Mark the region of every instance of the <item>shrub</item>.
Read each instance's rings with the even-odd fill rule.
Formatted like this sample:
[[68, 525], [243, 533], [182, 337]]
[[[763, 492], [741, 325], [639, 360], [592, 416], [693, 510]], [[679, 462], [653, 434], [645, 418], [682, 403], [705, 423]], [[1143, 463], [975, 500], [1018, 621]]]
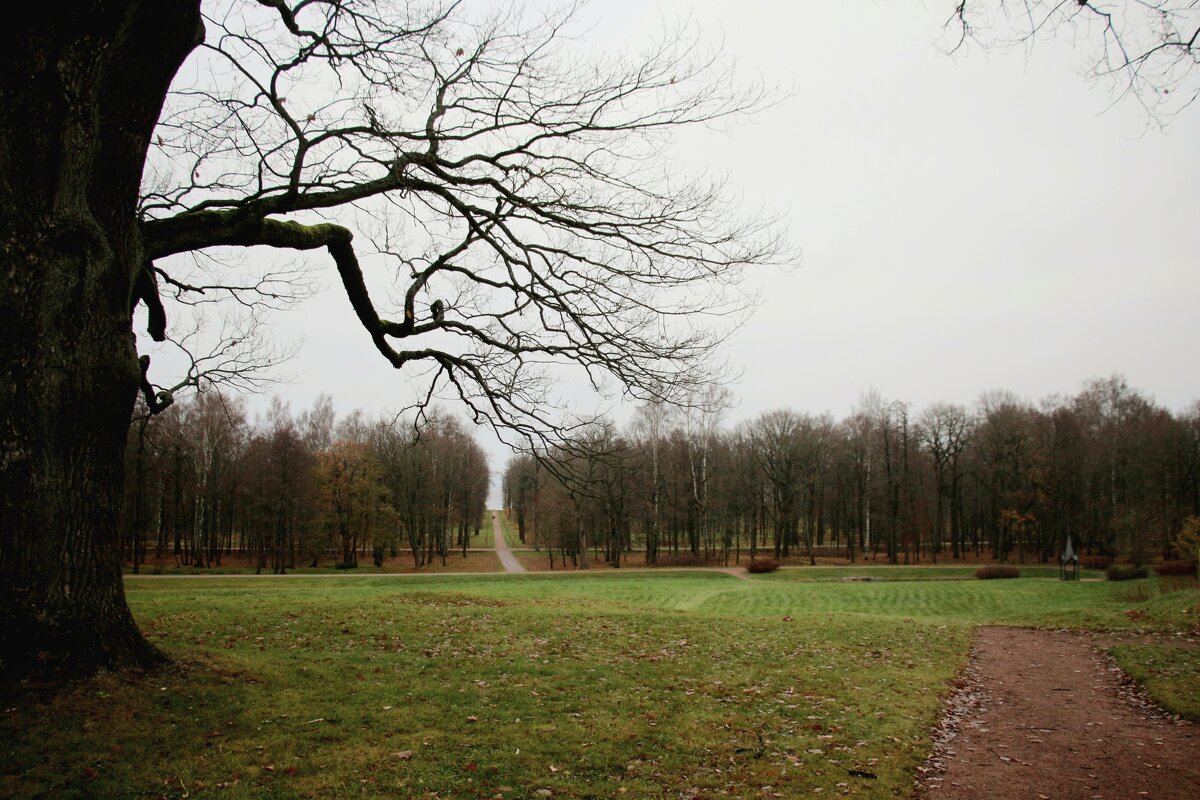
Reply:
[[1186, 561], [1179, 560], [1175, 561], [1164, 561], [1157, 564], [1154, 568], [1156, 574], [1160, 576], [1190, 576], [1196, 573], [1196, 565]]
[[1080, 567], [1084, 569], [1104, 570], [1112, 566], [1113, 560], [1111, 556], [1095, 555], [1085, 555], [1079, 557]]
[[1200, 517], [1190, 516], [1185, 521], [1181, 531], [1173, 543], [1174, 548], [1187, 560], [1200, 559]]
[[760, 557], [751, 560], [748, 564], [747, 568], [750, 573], [768, 573], [777, 570], [779, 566], [778, 562], [774, 558]]
[[1020, 572], [1018, 568], [1008, 565], [988, 565], [978, 569], [975, 573], [975, 577], [982, 580], [993, 579], [1007, 579], [1020, 577]]
[[1111, 581], [1119, 581], [1148, 578], [1148, 570], [1144, 567], [1128, 565], [1112, 565], [1106, 572], [1107, 579]]

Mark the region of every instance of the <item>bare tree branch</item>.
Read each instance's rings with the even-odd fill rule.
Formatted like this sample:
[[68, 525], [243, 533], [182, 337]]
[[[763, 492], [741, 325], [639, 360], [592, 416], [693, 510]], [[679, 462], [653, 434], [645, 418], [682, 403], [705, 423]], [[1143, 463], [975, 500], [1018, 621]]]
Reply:
[[[681, 400], [722, 373], [715, 350], [756, 301], [740, 284], [745, 267], [790, 260], [776, 218], [738, 215], [721, 178], [684, 177], [665, 155], [674, 131], [723, 123], [762, 109], [771, 100], [760, 88], [739, 88], [722, 58], [703, 51], [693, 33], [673, 31], [637, 57], [589, 59], [574, 53], [568, 33], [575, 7], [545, 13], [505, 8], [485, 13], [456, 3], [394, 4], [260, 0], [255, 5], [216, 4], [206, 17], [208, 36], [188, 81], [177, 85], [160, 122], [146, 185], [141, 229], [152, 260], [213, 248], [266, 246], [298, 251], [327, 249], [356, 315], [381, 356], [420, 382], [425, 404], [444, 389], [465, 403], [474, 420], [513, 430], [529, 442], [574, 428], [551, 399], [552, 377], [571, 367], [598, 390], [613, 383], [636, 399]], [[155, 268], [165, 284], [184, 294], [206, 291], [206, 283], [177, 281]], [[386, 273], [399, 301], [368, 287]]]
[[995, 49], [1029, 48], [1041, 39], [1058, 38], [1070, 41], [1080, 60], [1079, 67], [1086, 77], [1109, 84], [1118, 99], [1130, 98], [1141, 105], [1149, 120], [1165, 126], [1173, 116], [1192, 104], [1200, 93], [1200, 1], [1168, 2], [1164, 0], [968, 0], [959, 2], [945, 25], [949, 52], [959, 51], [970, 40]]

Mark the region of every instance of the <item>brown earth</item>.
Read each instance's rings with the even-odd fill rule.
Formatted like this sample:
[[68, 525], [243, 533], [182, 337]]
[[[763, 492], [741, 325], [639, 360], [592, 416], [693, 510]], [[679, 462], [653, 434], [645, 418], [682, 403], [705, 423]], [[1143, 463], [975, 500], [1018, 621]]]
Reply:
[[1088, 637], [1070, 633], [994, 627], [978, 630], [969, 665], [947, 707], [947, 713], [935, 736], [935, 752], [926, 764], [915, 795], [921, 800], [975, 800], [979, 798], [1038, 800], [1145, 798], [1163, 800], [1200, 798], [1200, 727], [1173, 718], [1144, 699]]

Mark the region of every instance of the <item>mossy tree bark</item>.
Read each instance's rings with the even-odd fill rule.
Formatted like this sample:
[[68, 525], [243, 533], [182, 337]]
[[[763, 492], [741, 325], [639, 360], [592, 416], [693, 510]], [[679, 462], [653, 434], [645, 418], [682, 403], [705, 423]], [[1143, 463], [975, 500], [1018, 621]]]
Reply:
[[198, 0], [115, 1], [33, 5], [23, 11], [26, 21], [0, 53], [0, 254], [5, 278], [0, 300], [0, 534], [0, 676], [82, 676], [100, 669], [151, 663], [162, 658], [137, 630], [124, 597], [117, 540], [122, 506], [124, 450], [141, 373], [130, 323], [136, 282], [145, 260], [136, 212], [139, 185], [152, 131], [171, 81], [184, 58], [203, 37]]

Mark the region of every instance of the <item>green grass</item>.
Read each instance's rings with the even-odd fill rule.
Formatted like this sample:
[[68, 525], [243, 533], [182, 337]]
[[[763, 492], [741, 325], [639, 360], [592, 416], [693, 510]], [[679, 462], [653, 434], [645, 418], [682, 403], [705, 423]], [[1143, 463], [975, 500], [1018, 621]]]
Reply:
[[[1193, 590], [1132, 600], [1126, 598], [1120, 585], [1103, 582], [1063, 582], [1056, 579], [1024, 578], [1006, 581], [887, 581], [856, 583], [789, 580], [789, 570], [742, 580], [714, 572], [622, 572], [608, 570], [551, 575], [464, 577], [451, 580], [431, 578], [420, 588], [431, 591], [445, 590], [518, 601], [551, 599], [579, 602], [590, 608], [597, 602], [631, 609], [667, 609], [715, 616], [760, 617], [852, 615], [856, 617], [907, 618], [934, 624], [997, 624], [1108, 630], [1178, 630], [1197, 621], [1186, 610], [1200, 601], [1200, 591]], [[1141, 608], [1133, 618], [1125, 612]]]
[[[929, 580], [974, 579], [978, 565], [958, 566], [857, 566], [853, 565], [832, 567], [810, 566], [782, 570], [774, 574], [780, 579], [798, 581], [821, 580], [842, 580], [849, 576], [866, 576], [887, 580]], [[1059, 569], [1055, 566], [1033, 565], [1014, 565], [1019, 569], [1022, 578], [1059, 578]], [[1079, 574], [1081, 578], [1103, 578], [1103, 571], [1084, 571]]]
[[1128, 644], [1113, 647], [1110, 651], [1119, 666], [1135, 680], [1165, 709], [1195, 722], [1200, 722], [1200, 649], [1141, 644]]
[[[353, 577], [129, 581], [129, 600], [145, 632], [180, 665], [144, 675], [103, 677], [42, 696], [31, 691], [5, 701], [0, 727], [0, 797], [327, 798], [404, 797], [474, 798], [552, 797], [790, 797], [820, 791], [862, 797], [904, 797], [929, 747], [928, 731], [939, 713], [938, 697], [965, 661], [972, 627], [981, 622], [1122, 629], [1168, 629], [1194, 624], [1200, 593], [1194, 590], [1130, 600], [1109, 583], [1062, 583], [1056, 580], [843, 582], [792, 580], [785, 573], [748, 581], [717, 573], [611, 573], [594, 574], [357, 579]], [[850, 769], [871, 772], [876, 779], [851, 776]], [[1188, 672], [1175, 680], [1185, 695]]]
[[472, 548], [494, 548], [493, 527], [490, 514], [486, 512], [478, 534], [472, 534], [469, 546]]

